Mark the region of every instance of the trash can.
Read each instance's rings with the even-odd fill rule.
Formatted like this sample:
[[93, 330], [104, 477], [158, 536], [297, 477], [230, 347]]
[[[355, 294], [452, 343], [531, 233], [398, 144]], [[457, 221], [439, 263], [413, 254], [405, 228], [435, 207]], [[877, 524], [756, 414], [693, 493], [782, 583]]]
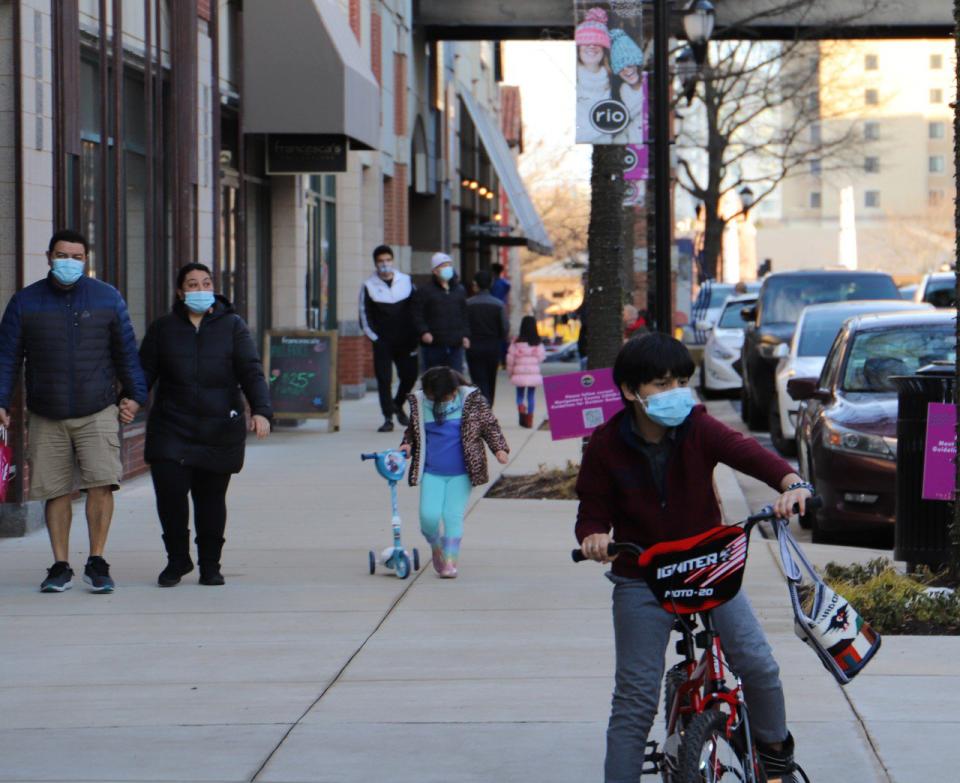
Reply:
[[914, 375], [891, 378], [898, 391], [896, 505], [894, 559], [907, 562], [911, 568], [918, 563], [937, 568], [949, 563], [949, 526], [953, 518], [953, 503], [945, 501], [922, 500], [922, 492], [928, 403], [934, 402], [953, 403], [954, 397], [956, 366], [952, 363], [938, 363], [921, 369]]

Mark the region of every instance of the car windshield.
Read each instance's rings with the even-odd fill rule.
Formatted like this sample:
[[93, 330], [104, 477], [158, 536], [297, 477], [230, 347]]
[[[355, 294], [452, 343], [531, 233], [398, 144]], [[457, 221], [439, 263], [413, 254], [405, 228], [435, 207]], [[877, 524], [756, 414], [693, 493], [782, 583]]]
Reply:
[[851, 313], [844, 311], [832, 312], [807, 313], [804, 317], [799, 337], [798, 356], [819, 356], [826, 357], [844, 321]]
[[738, 302], [730, 303], [725, 306], [717, 325], [721, 329], [745, 329], [745, 324], [741, 315], [741, 310], [752, 306], [754, 302], [750, 300], [743, 300]]
[[935, 361], [956, 361], [956, 342], [953, 324], [939, 325], [922, 325], [865, 331], [855, 336], [850, 349], [843, 380], [842, 389], [849, 392], [883, 392], [896, 391], [890, 380], [891, 376], [908, 375]]
[[728, 297], [734, 293], [734, 286], [726, 284], [708, 284], [700, 288], [695, 306], [705, 309], [714, 308], [718, 306]]
[[924, 293], [924, 301], [930, 303], [939, 308], [951, 307], [955, 306], [955, 279], [952, 277], [936, 277], [928, 280]]
[[832, 274], [819, 276], [788, 276], [768, 279], [762, 294], [761, 315], [761, 324], [796, 323], [804, 307], [811, 304], [864, 299], [900, 299], [900, 294], [892, 279], [886, 275], [840, 275]]

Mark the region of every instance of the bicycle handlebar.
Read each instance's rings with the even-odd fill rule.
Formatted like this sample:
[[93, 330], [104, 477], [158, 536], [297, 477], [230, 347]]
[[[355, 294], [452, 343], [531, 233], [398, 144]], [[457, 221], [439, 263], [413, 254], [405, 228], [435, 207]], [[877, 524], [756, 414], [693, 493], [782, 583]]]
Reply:
[[[755, 514], [735, 524], [736, 525], [743, 525], [747, 535], [758, 522], [771, 520], [777, 517], [772, 506], [768, 505]], [[629, 542], [611, 542], [608, 546], [608, 556], [613, 557], [621, 553], [628, 553], [638, 556], [643, 553], [643, 548], [636, 544]], [[806, 510], [814, 510], [823, 506], [823, 499], [818, 496], [812, 496], [806, 500]], [[571, 557], [574, 563], [590, 559], [578, 548], [571, 551]], [[799, 505], [795, 504], [792, 513], [799, 513]]]

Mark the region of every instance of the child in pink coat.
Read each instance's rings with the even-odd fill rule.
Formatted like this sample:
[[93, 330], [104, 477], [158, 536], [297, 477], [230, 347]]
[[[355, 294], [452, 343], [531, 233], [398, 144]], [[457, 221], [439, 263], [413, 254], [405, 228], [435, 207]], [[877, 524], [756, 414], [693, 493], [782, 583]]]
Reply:
[[[509, 348], [507, 355], [507, 371], [511, 382], [517, 387], [516, 394], [520, 426], [532, 429], [536, 390], [543, 382], [540, 366], [547, 354], [537, 330], [536, 319], [532, 316], [524, 316], [521, 322], [519, 335]], [[526, 394], [526, 404], [523, 402]]]

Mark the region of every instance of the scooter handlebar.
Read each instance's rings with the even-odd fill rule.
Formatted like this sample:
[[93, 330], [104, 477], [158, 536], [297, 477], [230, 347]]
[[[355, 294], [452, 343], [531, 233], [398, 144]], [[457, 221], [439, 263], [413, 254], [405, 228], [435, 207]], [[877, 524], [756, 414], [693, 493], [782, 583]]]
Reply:
[[378, 453], [361, 453], [361, 461], [372, 460], [370, 459], [376, 460], [378, 457]]

